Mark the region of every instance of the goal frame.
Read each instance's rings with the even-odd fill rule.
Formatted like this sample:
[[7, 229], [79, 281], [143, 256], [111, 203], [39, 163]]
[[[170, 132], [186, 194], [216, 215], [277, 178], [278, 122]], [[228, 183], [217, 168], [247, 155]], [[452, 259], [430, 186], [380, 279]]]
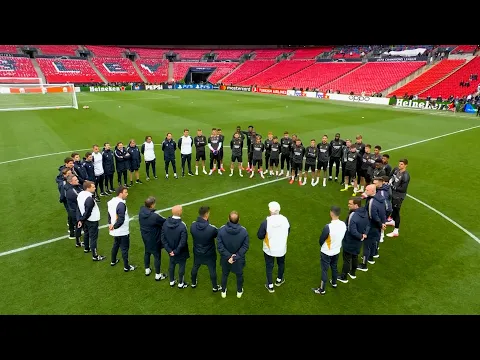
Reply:
[[[8, 84], [0, 83], [0, 88], [3, 87], [13, 86], [20, 87], [25, 86], [29, 87], [33, 87], [37, 86], [42, 88], [47, 87], [68, 87], [72, 88], [73, 105], [47, 106], [40, 106], [20, 108], [0, 108], [0, 112], [13, 111], [41, 110], [62, 109], [68, 109], [72, 108], [78, 110], [78, 102], [75, 89], [75, 84], [71, 83], [57, 84], [47, 84], [43, 83], [37, 84]], [[8, 93], [4, 95], [9, 95]]]

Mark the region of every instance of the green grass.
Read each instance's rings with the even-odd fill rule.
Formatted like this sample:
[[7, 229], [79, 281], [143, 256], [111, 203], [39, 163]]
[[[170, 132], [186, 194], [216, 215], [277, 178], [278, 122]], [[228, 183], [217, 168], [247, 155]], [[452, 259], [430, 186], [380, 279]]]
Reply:
[[[340, 184], [328, 183], [327, 188], [289, 185], [287, 181], [278, 181], [184, 207], [184, 220], [188, 225], [194, 220], [199, 206], [206, 204], [212, 208], [211, 222], [219, 227], [226, 222], [229, 211], [237, 210], [251, 237], [245, 272], [245, 295], [239, 300], [231, 290], [226, 299], [212, 293], [207, 268], [200, 269], [198, 289], [170, 289], [167, 282], [156, 282], [143, 274], [143, 247], [137, 221], [132, 222], [130, 260], [140, 268], [132, 273], [123, 273], [121, 266], [109, 267], [112, 240], [105, 229], [100, 230], [99, 249], [108, 259], [96, 264], [68, 239], [62, 240], [0, 257], [2, 293], [0, 304], [0, 314], [479, 314], [480, 287], [478, 283], [480, 244], [437, 214], [410, 198], [403, 204], [401, 238], [385, 240], [380, 249], [380, 257], [367, 273], [360, 273], [356, 280], [329, 290], [323, 297], [313, 294], [310, 288], [318, 285], [320, 274], [318, 236], [328, 219], [328, 208], [334, 204], [340, 205], [346, 216], [349, 194], [339, 192]], [[85, 149], [96, 143], [127, 141], [132, 137], [140, 144], [148, 133], [158, 145], [168, 131], [178, 138], [186, 126], [193, 133], [200, 127], [207, 134], [212, 127], [221, 127], [228, 139], [238, 124], [245, 129], [252, 123], [261, 135], [271, 131], [278, 135], [287, 130], [298, 135], [304, 142], [340, 132], [345, 139], [361, 133], [367, 143], [389, 149], [478, 125], [478, 120], [473, 116], [436, 115], [426, 111], [395, 111], [390, 108], [297, 98], [215, 91], [167, 91], [78, 94], [79, 106], [90, 105], [90, 110], [50, 110], [1, 113], [0, 158], [2, 197], [0, 208], [0, 253], [50, 239], [67, 235], [65, 210], [58, 200], [58, 192], [54, 180], [58, 168], [71, 150]], [[409, 193], [450, 217], [478, 237], [480, 228], [476, 215], [475, 191], [480, 185], [480, 178], [474, 174], [480, 152], [477, 146], [480, 128], [388, 152], [394, 165], [399, 158], [408, 157], [411, 178]], [[157, 196], [159, 209], [216, 195], [270, 181], [217, 175], [164, 180], [162, 152], [156, 147], [160, 179], [132, 187], [127, 203], [131, 215], [136, 215], [147, 195]], [[267, 203], [273, 200], [279, 201], [292, 226], [286, 262], [286, 283], [272, 295], [264, 289], [265, 273], [261, 241], [256, 238], [257, 227], [267, 214]], [[10, 160], [57, 152], [61, 154], [5, 163]], [[106, 223], [105, 197], [100, 204], [102, 224]], [[162, 270], [167, 271], [168, 259], [164, 252]], [[229, 289], [235, 289], [235, 277], [229, 278]], [[192, 257], [187, 264], [188, 280], [193, 261]], [[229, 149], [226, 156], [228, 167]]]

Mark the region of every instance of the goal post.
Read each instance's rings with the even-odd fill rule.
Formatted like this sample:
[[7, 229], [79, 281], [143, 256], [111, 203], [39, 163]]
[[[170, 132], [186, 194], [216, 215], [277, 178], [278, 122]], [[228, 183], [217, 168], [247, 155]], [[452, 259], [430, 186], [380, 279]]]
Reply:
[[0, 111], [22, 111], [29, 110], [58, 109], [71, 108], [78, 109], [78, 104], [74, 84], [44, 84], [40, 83], [20, 84], [12, 84], [0, 83]]

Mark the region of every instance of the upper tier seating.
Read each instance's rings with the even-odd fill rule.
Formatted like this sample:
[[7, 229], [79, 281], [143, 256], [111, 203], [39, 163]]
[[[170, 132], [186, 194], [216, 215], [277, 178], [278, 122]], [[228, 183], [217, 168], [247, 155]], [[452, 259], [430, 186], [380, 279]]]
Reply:
[[0, 53], [18, 53], [17, 45], [0, 45]]
[[148, 82], [153, 83], [159, 83], [168, 81], [168, 68], [169, 64], [168, 60], [164, 60], [160, 59], [157, 60], [153, 59], [138, 59], [136, 63], [141, 72], [147, 80]]
[[443, 78], [457, 69], [467, 61], [465, 59], [451, 60], [446, 59], [441, 61], [428, 70], [426, 71], [416, 78], [399, 88], [388, 95], [390, 97], [394, 95], [398, 97], [402, 96], [406, 93], [410, 95], [417, 95], [430, 86], [436, 82]]
[[209, 77], [208, 81], [215, 84], [222, 78], [234, 69], [239, 63], [232, 63], [228, 62], [224, 63], [220, 62], [174, 62], [174, 69], [173, 76], [175, 81], [180, 81], [184, 79], [188, 71], [192, 67], [201, 67], [216, 68]]
[[241, 82], [255, 75], [273, 65], [276, 63], [275, 60], [248, 60], [239, 66], [229, 75], [221, 81], [225, 84], [232, 84], [237, 85]]
[[108, 82], [142, 82], [142, 80], [138, 74], [132, 63], [129, 59], [123, 58], [92, 58], [93, 63]]
[[377, 93], [381, 92], [408, 76], [427, 63], [423, 61], [415, 61], [411, 62], [399, 62], [395, 63], [375, 62], [370, 62], [359, 67], [347, 75], [327, 84], [328, 89], [338, 90], [342, 93], [347, 94], [353, 91], [356, 94], [360, 94], [364, 91], [368, 94]]
[[25, 57], [6, 57], [0, 56], [0, 77], [5, 77], [12, 78], [10, 77], [25, 78], [37, 78], [39, 77], [30, 59]]
[[239, 83], [239, 85], [247, 86], [248, 85], [267, 86], [286, 77], [299, 71], [315, 63], [315, 60], [285, 60], [275, 64], [275, 65], [260, 73]]
[[239, 58], [245, 54], [248, 54], [252, 51], [248, 50], [239, 50], [234, 49], [230, 50], [213, 50], [214, 53], [217, 54], [216, 60], [238, 60]]
[[119, 58], [123, 57], [123, 53], [127, 50], [124, 48], [117, 47], [111, 46], [102, 46], [90, 45], [86, 45], [85, 47], [92, 52], [95, 57], [101, 57], [110, 58], [119, 57]]
[[355, 62], [319, 62], [298, 72], [271, 84], [273, 88], [283, 89], [300, 88], [306, 89], [307, 88], [313, 89], [314, 88], [319, 88], [323, 85], [343, 75], [361, 65], [361, 63]]
[[75, 56], [79, 56], [76, 54], [76, 50], [80, 50], [79, 49], [78, 45], [32, 45], [32, 47], [34, 47], [40, 50], [40, 54], [47, 55], [58, 55]]
[[451, 50], [451, 54], [473, 54], [477, 48], [477, 45], [458, 45], [452, 52]]
[[209, 51], [204, 49], [199, 50], [197, 49], [176, 49], [172, 50], [174, 53], [178, 54], [180, 59], [200, 60], [205, 54], [209, 53]]
[[276, 59], [276, 58], [284, 53], [288, 53], [292, 52], [292, 50], [286, 49], [256, 49], [255, 51], [254, 49], [255, 56], [254, 60], [262, 59], [260, 60], [271, 59]]
[[130, 48], [130, 51], [137, 53], [137, 55], [141, 58], [146, 58], [163, 59], [165, 53], [169, 52], [170, 51], [166, 49], [162, 49], [142, 48]]
[[[419, 94], [419, 97], [423, 98], [430, 96], [433, 98], [440, 96], [445, 99], [452, 95], [455, 97], [462, 97], [477, 92], [477, 87], [479, 83], [479, 80], [470, 80], [470, 75], [475, 74], [480, 75], [480, 57], [477, 56], [465, 65], [448, 77], [431, 88]], [[469, 81], [471, 85], [468, 87], [461, 87], [459, 83]]]
[[38, 63], [48, 83], [63, 83], [67, 82], [72, 83], [99, 83], [103, 82], [87, 60], [75, 59], [61, 59], [41, 58], [37, 58]]
[[314, 59], [322, 53], [324, 52], [328, 52], [332, 50], [332, 47], [324, 47], [320, 48], [307, 48], [299, 49], [295, 50], [293, 55], [290, 59], [290, 60], [303, 59]]

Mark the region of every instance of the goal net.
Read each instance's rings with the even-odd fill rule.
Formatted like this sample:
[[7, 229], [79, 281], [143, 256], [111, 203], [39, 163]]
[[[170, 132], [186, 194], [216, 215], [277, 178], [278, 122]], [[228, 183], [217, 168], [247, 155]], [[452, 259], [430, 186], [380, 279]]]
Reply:
[[77, 99], [74, 84], [42, 84], [38, 83], [22, 84], [18, 84], [12, 83], [8, 84], [0, 82], [0, 111], [15, 111], [34, 110], [71, 108], [78, 109]]

